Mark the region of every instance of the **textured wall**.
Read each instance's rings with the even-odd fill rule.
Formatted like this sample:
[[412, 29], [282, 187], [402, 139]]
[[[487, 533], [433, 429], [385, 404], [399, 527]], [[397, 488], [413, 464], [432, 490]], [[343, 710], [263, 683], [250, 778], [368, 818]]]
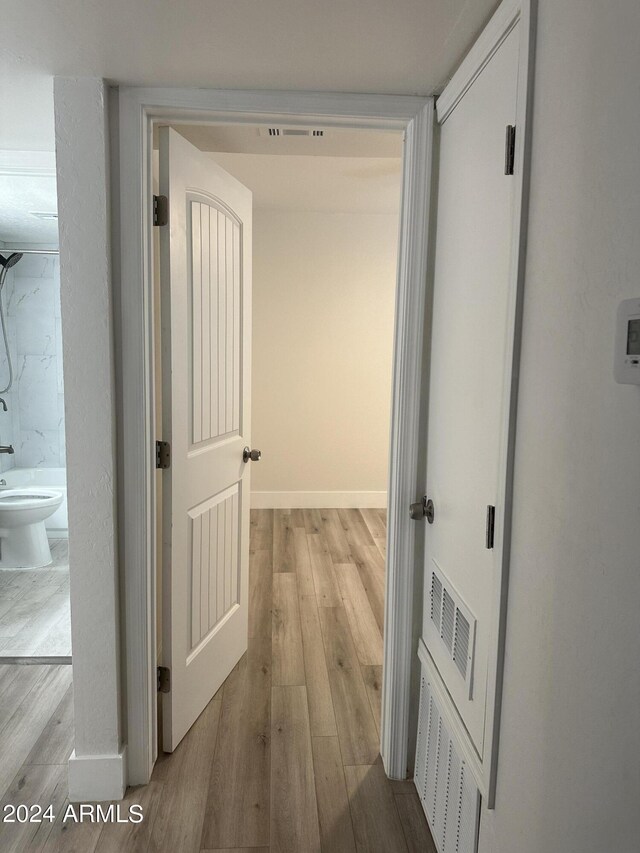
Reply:
[[56, 78], [54, 89], [56, 120], [56, 147], [60, 225], [61, 300], [64, 331], [63, 346], [68, 457], [67, 462], [70, 541], [70, 558], [76, 757], [116, 756], [120, 748], [120, 692], [115, 500], [115, 419], [110, 252], [108, 150], [105, 87], [101, 80]]
[[640, 388], [615, 384], [612, 374], [616, 307], [621, 299], [640, 296], [640, 183], [638, 85], [640, 78], [640, 4], [635, 0], [540, 0], [533, 126], [532, 181], [515, 472], [514, 519], [502, 722], [495, 812], [482, 812], [480, 853], [638, 853], [640, 833], [640, 626]]

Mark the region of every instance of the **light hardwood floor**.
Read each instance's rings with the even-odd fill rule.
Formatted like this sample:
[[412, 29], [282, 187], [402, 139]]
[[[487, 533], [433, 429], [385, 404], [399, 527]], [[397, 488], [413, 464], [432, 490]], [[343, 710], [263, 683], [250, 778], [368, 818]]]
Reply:
[[58, 539], [50, 542], [53, 561], [51, 565], [42, 569], [16, 570], [0, 570], [0, 664], [12, 659], [37, 658], [38, 662], [61, 662], [70, 663], [71, 651], [70, 600], [69, 582], [68, 540]]
[[142, 824], [61, 824], [65, 804], [66, 762], [71, 749], [71, 692], [69, 667], [0, 667], [0, 791], [5, 791], [2, 802], [53, 803], [59, 819], [52, 825], [0, 825], [0, 851], [77, 851], [81, 853], [243, 853], [436, 853], [413, 783], [387, 781], [378, 753], [382, 652], [381, 592], [384, 588], [385, 512], [373, 510], [261, 510], [252, 512], [251, 535], [249, 649], [175, 752], [160, 757], [149, 786], [129, 790], [120, 811], [135, 803], [143, 804], [145, 817]]

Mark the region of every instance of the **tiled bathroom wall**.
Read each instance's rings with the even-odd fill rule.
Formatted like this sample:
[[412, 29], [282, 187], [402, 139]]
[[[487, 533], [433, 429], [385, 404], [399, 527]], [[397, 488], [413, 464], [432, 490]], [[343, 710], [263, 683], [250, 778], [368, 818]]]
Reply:
[[[16, 467], [65, 467], [65, 452], [59, 262], [57, 256], [25, 256], [10, 272], [2, 295], [14, 367], [14, 386], [4, 397], [9, 411], [0, 410], [0, 444], [14, 444], [15, 455], [0, 455], [0, 470]], [[7, 384], [8, 370], [3, 345], [0, 340], [0, 390]]]

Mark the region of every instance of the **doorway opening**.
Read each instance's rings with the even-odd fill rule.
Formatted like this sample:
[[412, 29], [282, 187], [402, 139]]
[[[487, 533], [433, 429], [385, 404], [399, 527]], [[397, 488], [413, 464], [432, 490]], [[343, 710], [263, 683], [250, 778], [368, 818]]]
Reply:
[[[29, 143], [35, 150], [0, 150], [0, 696], [0, 796], [4, 802], [19, 802], [21, 791], [52, 790], [66, 785], [66, 763], [74, 745], [68, 531], [64, 394], [55, 158], [52, 133], [48, 137], [48, 112], [53, 123], [53, 100], [50, 82], [38, 89], [42, 111], [32, 119], [44, 126], [39, 133], [20, 141], [24, 149]], [[11, 828], [3, 826], [1, 847], [16, 841]], [[25, 845], [36, 828], [19, 833]], [[55, 744], [46, 746], [47, 735], [56, 730]], [[51, 150], [41, 150], [47, 138]]]
[[[155, 299], [153, 236], [153, 124], [252, 124], [300, 126], [319, 123], [328, 128], [404, 131], [402, 189], [394, 346], [388, 522], [387, 583], [384, 646], [385, 663], [382, 692], [381, 755], [388, 776], [405, 780], [412, 758], [411, 715], [418, 712], [411, 683], [416, 671], [412, 661], [417, 633], [414, 611], [416, 531], [406, 509], [421, 489], [418, 461], [422, 372], [420, 354], [423, 340], [433, 120], [433, 99], [404, 97], [279, 93], [224, 92], [211, 90], [120, 89], [117, 102], [120, 143], [118, 165], [120, 204], [117, 212], [120, 238], [119, 280], [121, 363], [128, 366], [123, 378], [121, 478], [119, 488], [125, 519], [123, 539], [128, 739], [127, 756], [128, 784], [144, 784], [150, 779], [157, 754], [155, 637], [156, 567], [156, 474], [151, 464], [157, 435], [155, 422], [153, 308]], [[243, 454], [232, 440], [232, 470]], [[184, 275], [186, 260], [175, 268], [178, 275]], [[184, 206], [174, 212], [184, 219]], [[129, 284], [141, 278], [139, 288]]]
[[53, 152], [2, 152], [0, 222], [0, 499], [0, 663], [70, 663], [71, 653], [63, 370], [55, 165]]
[[[387, 496], [394, 321], [402, 164], [402, 136], [397, 132], [310, 128], [177, 124], [180, 152], [189, 157], [184, 141], [189, 140], [201, 166], [208, 158], [253, 192], [251, 440], [263, 457], [252, 464], [247, 650], [201, 714], [220, 718], [210, 751], [211, 773], [201, 847], [214, 848], [268, 845], [273, 834], [291, 835], [285, 816], [296, 798], [298, 848], [315, 849], [318, 832], [337, 831], [323, 816], [327, 767], [342, 805], [341, 839], [357, 836], [373, 802], [360, 793], [373, 785], [385, 804], [382, 827], [392, 849], [403, 849], [406, 820], [428, 840], [428, 832], [412, 783], [393, 788], [380, 761]], [[229, 377], [217, 376], [213, 364], [233, 336], [233, 324], [219, 322], [218, 312], [234, 311], [230, 281], [235, 278], [240, 252], [219, 212], [199, 200], [187, 215], [187, 312], [191, 318], [187, 336], [174, 324], [179, 294], [166, 297], [168, 257], [160, 229], [154, 229], [156, 422], [159, 438], [167, 428], [166, 397], [172, 398], [177, 361], [165, 340], [191, 351], [186, 381], [195, 384], [187, 406], [193, 408], [191, 453], [196, 455], [219, 428], [218, 402], [229, 397]], [[217, 501], [212, 524], [211, 499], [189, 510], [192, 570], [189, 582], [192, 660], [204, 643], [215, 643], [212, 607], [225, 617], [215, 586], [220, 563], [217, 553], [221, 532], [227, 534], [230, 504], [219, 527], [222, 505]], [[165, 604], [176, 588], [166, 565], [157, 572], [157, 655], [168, 670], [174, 617]], [[177, 719], [174, 697], [159, 696], [159, 772], [166, 777], [176, 759], [161, 754], [176, 749], [175, 726], [162, 718], [162, 707]], [[162, 191], [162, 130], [154, 163], [154, 193]], [[165, 473], [157, 474], [156, 506], [167, 509]], [[156, 531], [176, 535], [159, 512]], [[159, 537], [155, 554], [170, 557]], [[234, 436], [233, 415], [222, 436]], [[203, 724], [199, 717], [182, 750]], [[302, 773], [304, 786], [293, 782]]]

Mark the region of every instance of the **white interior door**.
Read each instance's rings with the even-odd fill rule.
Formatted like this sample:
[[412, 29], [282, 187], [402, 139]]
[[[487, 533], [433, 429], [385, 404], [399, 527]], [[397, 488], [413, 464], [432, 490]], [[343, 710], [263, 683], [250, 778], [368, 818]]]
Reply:
[[169, 224], [161, 229], [163, 396], [163, 439], [171, 442], [171, 463], [163, 482], [163, 583], [162, 658], [171, 673], [171, 691], [163, 695], [163, 749], [172, 752], [247, 648], [250, 468], [243, 460], [243, 448], [250, 443], [250, 325], [252, 204], [250, 191], [170, 128], [160, 128], [160, 193], [169, 199]]
[[509, 34], [441, 127], [438, 172], [438, 198], [428, 433], [427, 492], [434, 505], [434, 520], [426, 532], [425, 594], [423, 639], [479, 757], [483, 757], [485, 709], [492, 608], [494, 604], [494, 551], [485, 547], [487, 506], [494, 506], [499, 524], [504, 516], [504, 506], [499, 506], [503, 431], [510, 367], [507, 363], [510, 290], [510, 261], [515, 178], [505, 175], [505, 127], [516, 123], [519, 38], [519, 24]]

